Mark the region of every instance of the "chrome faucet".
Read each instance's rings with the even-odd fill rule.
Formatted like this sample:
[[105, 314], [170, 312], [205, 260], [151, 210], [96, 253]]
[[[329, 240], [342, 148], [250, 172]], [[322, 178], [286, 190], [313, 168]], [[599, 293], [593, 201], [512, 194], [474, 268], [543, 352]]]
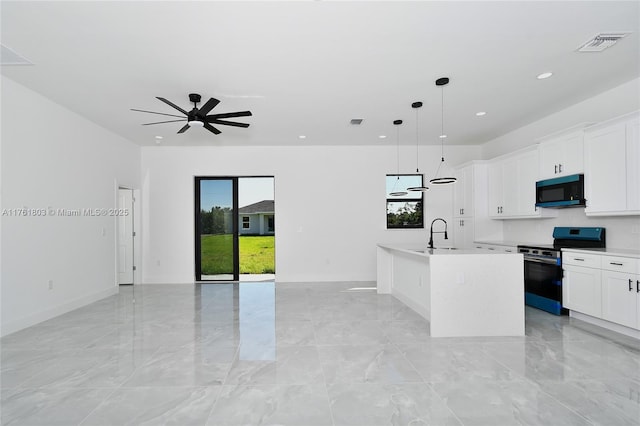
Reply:
[[437, 218], [432, 221], [430, 229], [430, 237], [428, 245], [432, 250], [434, 248], [433, 243], [433, 236], [434, 232], [433, 230], [433, 226], [436, 221], [442, 221], [445, 225], [445, 230], [436, 232], [434, 233], [443, 233], [444, 235], [444, 239], [446, 240], [448, 239], [447, 228], [447, 223], [444, 219], [440, 218]]

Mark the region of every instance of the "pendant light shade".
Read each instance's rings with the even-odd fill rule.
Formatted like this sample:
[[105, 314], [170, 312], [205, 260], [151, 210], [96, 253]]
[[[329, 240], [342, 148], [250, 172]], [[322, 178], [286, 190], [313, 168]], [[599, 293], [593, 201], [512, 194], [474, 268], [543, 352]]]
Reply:
[[457, 179], [455, 177], [439, 176], [441, 168], [445, 161], [444, 154], [444, 140], [447, 136], [444, 131], [444, 86], [449, 83], [449, 77], [442, 77], [435, 81], [436, 86], [441, 87], [441, 130], [440, 134], [441, 146], [441, 161], [439, 165], [434, 178], [430, 180], [430, 184], [439, 185], [455, 183]]
[[[422, 107], [422, 102], [415, 102], [411, 104], [413, 109], [414, 108], [416, 112], [416, 173], [420, 174], [419, 173], [419, 157], [418, 146], [419, 137], [418, 114], [418, 109]], [[429, 188], [425, 186], [417, 186], [415, 187], [411, 187], [407, 188], [408, 191], [415, 192], [425, 192], [429, 190]]]
[[400, 183], [399, 153], [399, 126], [404, 122], [401, 120], [394, 120], [393, 123], [396, 127], [396, 136], [397, 172], [397, 177], [391, 192], [390, 191], [389, 196], [396, 197], [403, 196], [409, 194], [406, 191], [398, 190], [398, 184]]

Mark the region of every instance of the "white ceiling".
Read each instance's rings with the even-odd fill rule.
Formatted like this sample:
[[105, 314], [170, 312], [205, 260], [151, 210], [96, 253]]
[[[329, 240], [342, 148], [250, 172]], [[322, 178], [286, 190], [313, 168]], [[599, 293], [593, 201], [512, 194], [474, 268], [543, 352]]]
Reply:
[[[1, 1], [1, 43], [33, 62], [33, 66], [1, 66], [1, 73], [139, 145], [155, 145], [154, 135], [164, 136], [163, 145], [281, 145], [332, 144], [374, 145], [395, 143], [394, 119], [404, 119], [400, 143], [416, 143], [416, 115], [410, 103], [422, 100], [426, 105], [419, 111], [420, 143], [439, 144], [440, 112], [440, 89], [433, 84], [436, 78], [448, 75], [452, 82], [444, 89], [447, 144], [479, 144], [639, 76], [640, 3], [636, 1], [468, 2], [330, 2], [326, 1], [262, 2], [39, 2]], [[170, 113], [177, 112], [154, 98], [162, 96], [189, 110], [188, 94], [194, 92], [222, 100], [212, 113], [251, 110], [254, 116], [235, 120], [252, 124], [246, 129], [218, 126], [223, 133], [217, 136], [197, 127], [177, 136], [181, 123], [140, 126], [164, 117], [130, 111], [134, 108]], [[615, 46], [600, 53], [576, 53], [576, 48], [600, 31], [634, 31]], [[541, 81], [535, 77], [543, 71], [554, 71], [554, 77]], [[351, 118], [365, 119], [359, 128], [348, 124]], [[476, 111], [488, 112], [482, 119], [475, 116]]]

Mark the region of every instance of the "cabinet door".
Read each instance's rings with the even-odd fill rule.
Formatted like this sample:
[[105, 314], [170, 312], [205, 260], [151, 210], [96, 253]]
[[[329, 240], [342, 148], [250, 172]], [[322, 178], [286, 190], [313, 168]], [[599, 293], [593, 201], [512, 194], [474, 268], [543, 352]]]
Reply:
[[640, 211], [640, 119], [635, 119], [627, 123], [626, 130], [626, 146], [627, 150], [626, 155], [627, 163], [626, 167], [627, 175], [627, 210], [634, 211]]
[[539, 163], [539, 174], [541, 179], [551, 178], [569, 175], [573, 174], [582, 173], [584, 169], [583, 153], [584, 147], [584, 141], [583, 130], [570, 133], [545, 142], [541, 143], [538, 150], [540, 158]]
[[584, 167], [583, 153], [584, 151], [584, 134], [582, 130], [568, 135], [562, 139], [562, 146], [563, 148], [558, 169], [558, 176], [563, 176], [581, 173], [583, 173]]
[[501, 216], [500, 211], [500, 207], [502, 206], [503, 190], [502, 162], [496, 162], [488, 165], [488, 213], [489, 217], [499, 218]]
[[602, 271], [602, 315], [603, 319], [629, 327], [637, 327], [637, 312], [636, 275], [621, 272], [607, 271]]
[[545, 142], [539, 145], [539, 175], [544, 179], [558, 177], [558, 164], [560, 163], [563, 151], [561, 141], [557, 140]]
[[473, 243], [474, 239], [474, 223], [472, 218], [454, 218], [454, 247], [461, 248], [470, 248], [474, 247]]
[[626, 210], [627, 187], [626, 164], [626, 128], [625, 123], [620, 123], [588, 133], [585, 136], [585, 189], [587, 202], [586, 213], [613, 212], [618, 212]]
[[538, 151], [531, 151], [519, 156], [517, 160], [517, 199], [516, 214], [522, 216], [532, 216], [538, 214], [535, 204], [536, 200], [536, 188], [535, 184], [538, 179]]
[[520, 185], [519, 178], [520, 172], [518, 169], [518, 158], [515, 157], [504, 160], [502, 170], [503, 189], [502, 200], [502, 206], [501, 213], [505, 216], [517, 216], [519, 213], [519, 199]]
[[469, 166], [456, 170], [455, 174], [458, 180], [454, 186], [454, 217], [471, 217], [474, 215], [473, 204], [473, 166]]
[[602, 314], [602, 301], [601, 271], [598, 269], [587, 268], [568, 265], [563, 265], [564, 274], [563, 281], [563, 307], [595, 317], [601, 318]]

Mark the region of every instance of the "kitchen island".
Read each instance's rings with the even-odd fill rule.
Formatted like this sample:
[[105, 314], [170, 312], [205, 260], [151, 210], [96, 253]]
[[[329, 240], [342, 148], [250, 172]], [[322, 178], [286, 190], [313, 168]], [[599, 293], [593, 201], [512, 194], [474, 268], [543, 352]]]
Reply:
[[429, 321], [431, 337], [489, 336], [524, 336], [524, 276], [522, 255], [516, 253], [492, 252], [476, 249], [432, 249], [391, 244], [377, 244], [377, 293], [382, 294], [391, 294]]

